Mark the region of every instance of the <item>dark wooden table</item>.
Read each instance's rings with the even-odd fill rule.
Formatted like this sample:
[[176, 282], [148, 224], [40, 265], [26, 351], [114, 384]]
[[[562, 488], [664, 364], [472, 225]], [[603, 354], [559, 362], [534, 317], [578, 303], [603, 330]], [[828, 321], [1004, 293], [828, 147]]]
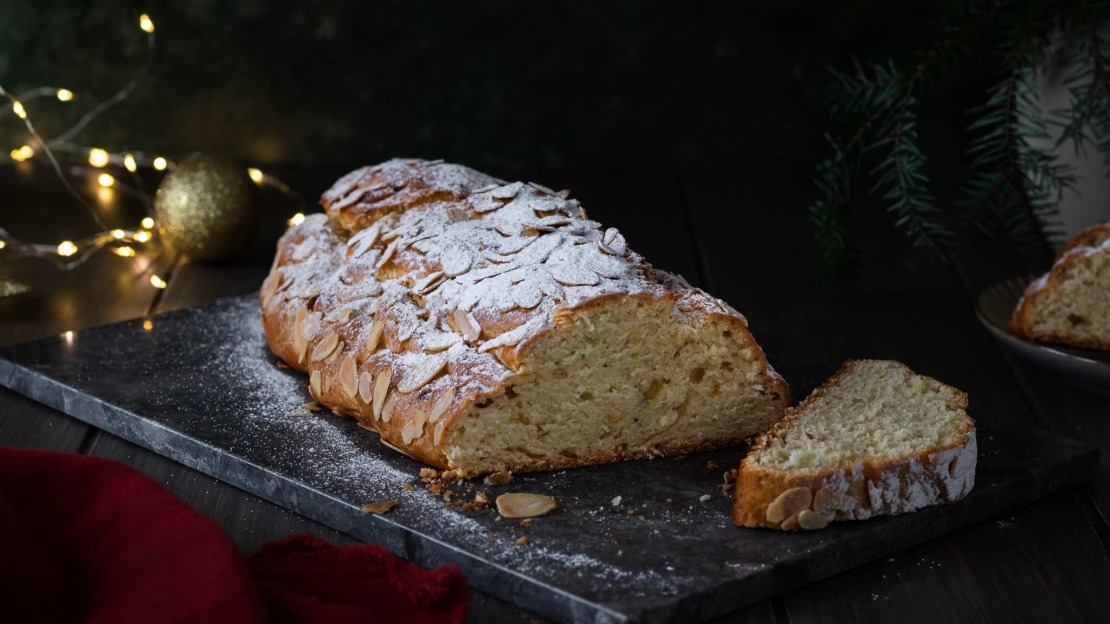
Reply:
[[[858, 218], [865, 273], [850, 296], [822, 288], [814, 275], [805, 213], [808, 191], [682, 179], [568, 179], [540, 177], [547, 186], [571, 188], [594, 219], [620, 228], [634, 247], [659, 267], [679, 273], [743, 311], [773, 364], [777, 353], [792, 352], [804, 363], [783, 371], [799, 400], [849, 358], [893, 358], [969, 392], [973, 417], [1006, 419], [1085, 440], [1103, 450], [1103, 473], [1110, 459], [1110, 397], [1093, 394], [1005, 355], [977, 323], [971, 310], [975, 294], [992, 281], [1027, 270], [1002, 245], [977, 241], [948, 262], [911, 264], [907, 245], [881, 210], [868, 210]], [[999, 622], [1110, 622], [1110, 484], [1104, 477], [1096, 485], [1054, 496], [1005, 517], [997, 518], [767, 601], [720, 620], [724, 622], [982, 621]], [[256, 290], [269, 269], [276, 238], [298, 206], [292, 198], [267, 191], [263, 232], [247, 254], [221, 266], [198, 264], [151, 249], [130, 260], [103, 252], [75, 271], [62, 272], [43, 262], [28, 261], [3, 267], [3, 274], [32, 284], [33, 292], [0, 301], [0, 346], [193, 305]], [[352, 543], [349, 537], [6, 390], [0, 388], [0, 444], [111, 457], [139, 469], [225, 529], [245, 553], [292, 532], [311, 531], [335, 543]], [[0, 168], [0, 225], [23, 240], [51, 243], [92, 233], [92, 221], [45, 169]], [[472, 622], [531, 622], [539, 618], [476, 591], [472, 601]], [[345, 168], [276, 171], [307, 197], [316, 198]], [[117, 192], [100, 203], [108, 226], [132, 226], [143, 214], [141, 204]], [[149, 285], [151, 272], [165, 277], [170, 287], [160, 291]]]

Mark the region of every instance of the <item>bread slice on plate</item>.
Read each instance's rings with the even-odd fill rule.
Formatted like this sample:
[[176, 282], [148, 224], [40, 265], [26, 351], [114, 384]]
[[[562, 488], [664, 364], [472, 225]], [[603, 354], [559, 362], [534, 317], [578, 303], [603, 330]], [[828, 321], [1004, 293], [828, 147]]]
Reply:
[[1110, 351], [1110, 224], [1098, 224], [1087, 229], [1067, 242], [1061, 249], [1051, 271], [1031, 284], [1018, 304], [1011, 321], [1011, 331], [1027, 339], [1039, 342]]
[[918, 375], [901, 363], [892, 361], [861, 360], [847, 362], [836, 374], [759, 439], [742, 462], [738, 473], [733, 518], [736, 525], [790, 530], [822, 529], [832, 520], [862, 520], [876, 515], [905, 513], [927, 506], [954, 502], [966, 496], [973, 488], [976, 464], [976, 436], [973, 420], [966, 414], [967, 394], [931, 378]]

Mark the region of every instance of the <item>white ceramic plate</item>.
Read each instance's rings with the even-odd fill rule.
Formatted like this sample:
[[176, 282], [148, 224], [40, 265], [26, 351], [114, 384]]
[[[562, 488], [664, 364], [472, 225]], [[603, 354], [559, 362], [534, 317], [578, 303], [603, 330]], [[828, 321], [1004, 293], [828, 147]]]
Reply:
[[1055, 345], [1049, 346], [1029, 341], [1012, 333], [1009, 329], [1009, 321], [1016, 306], [1027, 285], [1033, 281], [1034, 275], [1011, 278], [988, 287], [979, 296], [976, 303], [976, 313], [979, 319], [1001, 344], [1019, 356], [1041, 367], [1052, 370], [1087, 387], [1093, 387], [1104, 392], [1110, 391], [1110, 353]]

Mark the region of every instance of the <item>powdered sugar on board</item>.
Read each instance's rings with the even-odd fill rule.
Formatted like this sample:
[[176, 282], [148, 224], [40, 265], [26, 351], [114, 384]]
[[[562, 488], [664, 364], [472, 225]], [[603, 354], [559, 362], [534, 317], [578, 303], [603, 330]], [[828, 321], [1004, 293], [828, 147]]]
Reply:
[[[588, 581], [601, 595], [650, 597], [692, 590], [698, 579], [668, 568], [667, 557], [661, 557], [657, 566], [644, 567], [633, 554], [649, 545], [624, 539], [622, 525], [633, 525], [646, 539], [659, 538], [660, 531], [689, 530], [705, 525], [706, 505], [697, 498], [714, 488], [715, 474], [707, 476], [705, 486], [674, 494], [676, 503], [642, 508], [644, 501], [631, 500], [637, 511], [632, 517], [608, 504], [611, 495], [593, 501], [574, 480], [571, 471], [518, 476], [507, 486], [491, 487], [478, 480], [453, 484], [454, 501], [471, 500], [481, 490], [491, 498], [513, 490], [552, 494], [562, 507], [550, 517], [535, 519], [528, 529], [509, 519], [498, 520], [495, 507], [471, 512], [452, 506], [425, 490], [418, 477], [422, 464], [384, 447], [373, 433], [357, 427], [354, 420], [325, 412], [302, 416], [289, 415], [311, 400], [304, 375], [277, 366], [259, 325], [257, 303], [247, 298], [217, 306], [177, 312], [175, 332], [202, 337], [174, 360], [180, 363], [173, 385], [152, 393], [147, 407], [169, 415], [182, 406], [181, 393], [189, 393], [191, 417], [204, 419], [202, 437], [237, 455], [346, 502], [355, 509], [372, 500], [397, 499], [401, 504], [383, 517], [543, 581], [554, 582], [571, 577]], [[588, 519], [592, 529], [588, 534], [561, 526], [560, 513]], [[721, 497], [714, 512], [719, 522], [726, 522], [728, 502]], [[173, 351], [175, 339], [157, 347], [158, 351]], [[529, 536], [529, 545], [516, 544], [521, 536]], [[142, 338], [160, 339], [157, 330]], [[158, 377], [158, 370], [147, 370], [145, 374]], [[582, 549], [582, 539], [595, 547]]]

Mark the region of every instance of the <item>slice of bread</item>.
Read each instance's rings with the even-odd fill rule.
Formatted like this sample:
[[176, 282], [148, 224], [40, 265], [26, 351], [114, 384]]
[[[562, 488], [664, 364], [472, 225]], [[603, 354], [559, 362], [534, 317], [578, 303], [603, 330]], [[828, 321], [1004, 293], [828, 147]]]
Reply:
[[865, 519], [876, 515], [905, 513], [927, 506], [953, 502], [962, 499], [973, 488], [976, 463], [976, 436], [973, 420], [966, 414], [967, 394], [920, 374], [895, 361], [862, 360], [849, 362], [757, 441], [739, 467], [733, 521], [740, 526], [796, 530], [822, 529], [832, 520]]
[[1017, 306], [1011, 321], [1011, 331], [1020, 336], [1039, 342], [1110, 351], [1110, 224], [1098, 224], [1087, 229], [1069, 241], [1062, 247], [1051, 271], [1032, 283], [1027, 289]]

